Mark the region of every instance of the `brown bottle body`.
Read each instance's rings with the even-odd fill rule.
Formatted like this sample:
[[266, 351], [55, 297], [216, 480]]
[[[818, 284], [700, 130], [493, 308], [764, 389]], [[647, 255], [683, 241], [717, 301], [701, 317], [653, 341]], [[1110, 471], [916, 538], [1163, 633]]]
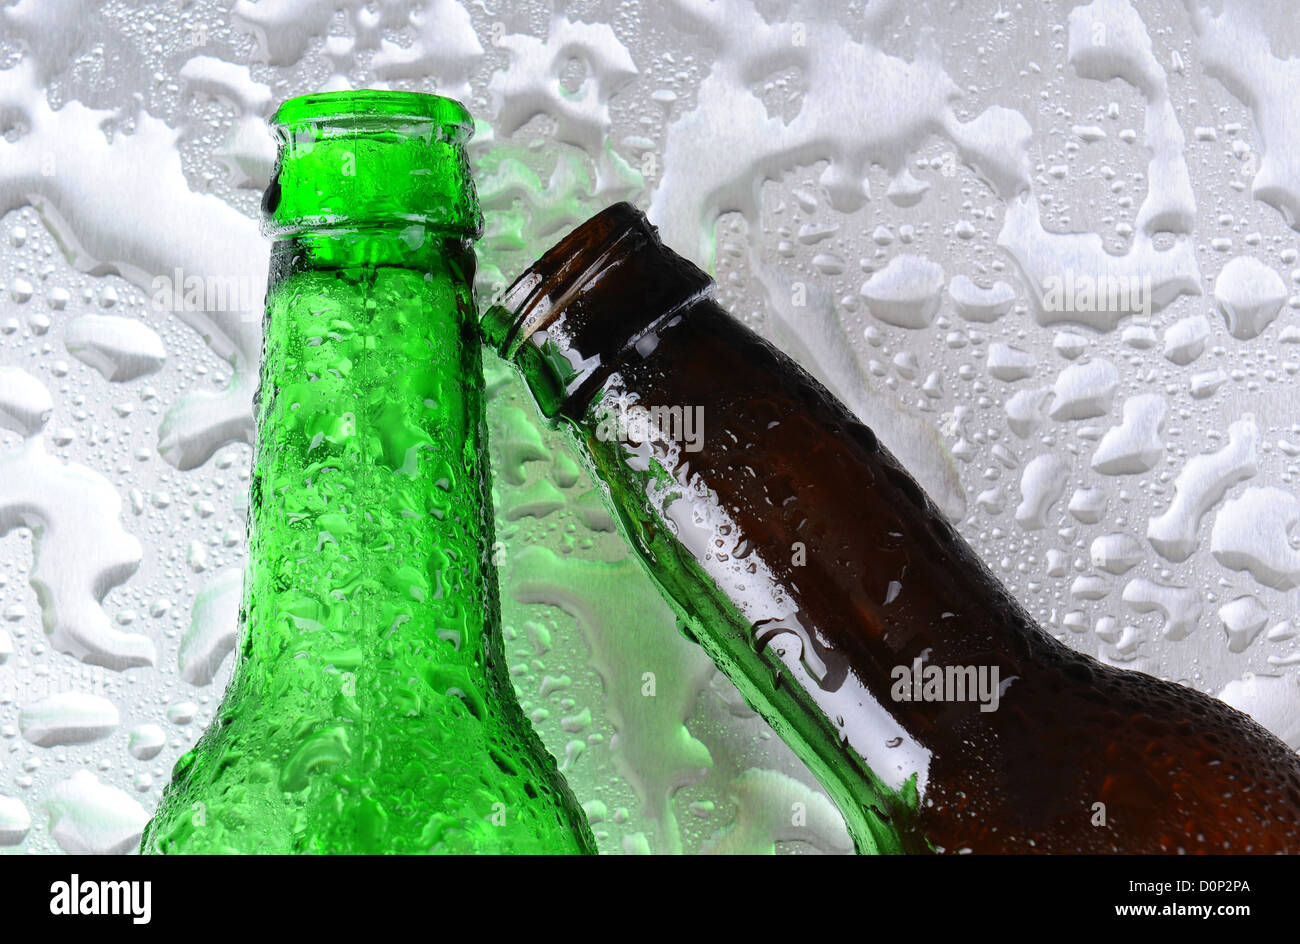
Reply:
[[[712, 300], [708, 278], [663, 247], [637, 211], [616, 206], [583, 225], [518, 281], [504, 301], [514, 312], [513, 337], [497, 337], [498, 346], [523, 367], [544, 406], [574, 425], [588, 460], [607, 486], [625, 530], [655, 576], [729, 674], [757, 673], [727, 662], [726, 650], [747, 645], [777, 678], [769, 699], [762, 679], [741, 686], [806, 760], [841, 804], [861, 802], [862, 793], [829, 778], [864, 777], [880, 797], [873, 814], [901, 837], [900, 849], [987, 852], [1300, 852], [1300, 756], [1252, 720], [1211, 696], [1140, 673], [1109, 667], [1060, 643], [1036, 624], [864, 424], [792, 360], [731, 317]], [[692, 408], [704, 421], [697, 441], [621, 433], [629, 418], [652, 416]], [[970, 683], [961, 699], [951, 685], [932, 701], [917, 687], [899, 688], [931, 667]], [[968, 697], [980, 667], [997, 699]], [[808, 731], [817, 725], [838, 740], [838, 758]], [[735, 606], [729, 625], [717, 626], [719, 596]], [[610, 414], [625, 421], [611, 440]], [[903, 781], [916, 787], [911, 804]]]

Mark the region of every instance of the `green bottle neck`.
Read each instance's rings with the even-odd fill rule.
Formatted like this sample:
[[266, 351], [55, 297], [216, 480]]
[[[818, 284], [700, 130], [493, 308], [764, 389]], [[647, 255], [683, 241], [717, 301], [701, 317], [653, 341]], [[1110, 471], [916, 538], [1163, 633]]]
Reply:
[[276, 241], [272, 250], [268, 292], [297, 271], [362, 270], [383, 267], [404, 268], [419, 272], [431, 272], [445, 268], [468, 289], [472, 285], [475, 268], [473, 244], [470, 239], [447, 235], [417, 224], [410, 224], [400, 229], [336, 226], [325, 229], [303, 231]]
[[[419, 93], [360, 91], [305, 96], [285, 102], [272, 119], [280, 146], [273, 178], [263, 198], [264, 231], [275, 239], [267, 297], [251, 529], [245, 654], [299, 660], [293, 671], [331, 671], [355, 660], [372, 687], [384, 688], [385, 648], [401, 644], [438, 660], [440, 637], [475, 662], [488, 613], [455, 613], [447, 601], [458, 592], [471, 601], [490, 589], [479, 525], [487, 526], [484, 470], [466, 466], [465, 456], [481, 453], [482, 389], [480, 354], [469, 332], [472, 311], [473, 243], [483, 226], [464, 147], [473, 130], [469, 114], [453, 100]], [[453, 542], [445, 521], [473, 516], [476, 530]]]

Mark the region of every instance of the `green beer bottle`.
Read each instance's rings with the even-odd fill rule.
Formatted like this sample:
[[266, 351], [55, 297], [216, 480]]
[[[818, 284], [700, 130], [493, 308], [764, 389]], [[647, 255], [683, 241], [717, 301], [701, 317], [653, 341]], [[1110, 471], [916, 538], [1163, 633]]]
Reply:
[[306, 96], [286, 102], [274, 118], [281, 152], [263, 203], [265, 230], [274, 240], [264, 328], [264, 357], [257, 405], [258, 435], [250, 500], [250, 546], [237, 666], [216, 718], [194, 749], [182, 757], [143, 840], [143, 851], [170, 853], [578, 853], [595, 851], [585, 817], [517, 703], [504, 668], [494, 573], [480, 354], [472, 323], [473, 242], [483, 227], [463, 145], [473, 131], [469, 114], [454, 100], [414, 93], [359, 91]]

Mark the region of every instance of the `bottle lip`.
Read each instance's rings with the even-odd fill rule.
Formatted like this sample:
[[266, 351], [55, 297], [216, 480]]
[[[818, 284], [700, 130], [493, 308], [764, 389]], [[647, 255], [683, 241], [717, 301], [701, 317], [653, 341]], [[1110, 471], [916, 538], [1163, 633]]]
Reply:
[[371, 119], [390, 125], [405, 120], [414, 123], [433, 123], [442, 128], [447, 138], [466, 140], [474, 133], [473, 117], [463, 104], [454, 99], [430, 93], [367, 89], [315, 93], [291, 98], [282, 103], [270, 120], [275, 127], [290, 128], [306, 125], [342, 125], [352, 128], [365, 125]]
[[419, 230], [435, 232], [446, 238], [477, 239], [482, 235], [483, 223], [464, 146], [475, 131], [472, 116], [460, 102], [443, 96], [418, 92], [365, 89], [308, 94], [284, 101], [269, 121], [279, 145], [276, 167], [263, 198], [262, 233], [273, 239], [295, 238], [303, 234], [388, 229], [418, 242]]
[[479, 323], [483, 341], [522, 371], [537, 403], [548, 418], [563, 410], [581, 410], [598, 387], [634, 349], [643, 358], [657, 347], [657, 342], [641, 349], [646, 337], [680, 321], [685, 310], [713, 294], [713, 282], [706, 273], [662, 244], [656, 230], [642, 212], [627, 202], [612, 204], [575, 228], [540, 258], [487, 308]]
[[653, 238], [654, 230], [642, 212], [628, 202], [618, 202], [607, 207], [577, 226], [547, 251], [488, 305], [481, 320], [481, 330], [488, 343], [507, 360], [531, 335], [558, 319], [568, 302], [582, 290], [592, 275], [618, 254], [620, 246], [629, 235], [639, 230]]

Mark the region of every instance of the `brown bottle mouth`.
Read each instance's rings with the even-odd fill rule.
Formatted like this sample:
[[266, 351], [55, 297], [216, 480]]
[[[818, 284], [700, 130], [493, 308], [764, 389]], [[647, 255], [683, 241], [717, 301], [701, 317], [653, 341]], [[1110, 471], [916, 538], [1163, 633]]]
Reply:
[[604, 209], [565, 236], [522, 275], [485, 312], [479, 324], [486, 343], [521, 370], [542, 412], [549, 417], [564, 409], [578, 412], [625, 358], [634, 356], [643, 337], [675, 319], [684, 307], [712, 292], [713, 284], [708, 275], [664, 245], [644, 214], [629, 203], [618, 203]]
[[570, 302], [619, 256], [644, 241], [628, 238], [639, 232], [645, 239], [657, 241], [657, 235], [645, 216], [630, 203], [620, 202], [607, 207], [568, 233], [492, 302], [482, 316], [481, 329], [488, 344], [507, 359], [537, 331], [555, 323]]

